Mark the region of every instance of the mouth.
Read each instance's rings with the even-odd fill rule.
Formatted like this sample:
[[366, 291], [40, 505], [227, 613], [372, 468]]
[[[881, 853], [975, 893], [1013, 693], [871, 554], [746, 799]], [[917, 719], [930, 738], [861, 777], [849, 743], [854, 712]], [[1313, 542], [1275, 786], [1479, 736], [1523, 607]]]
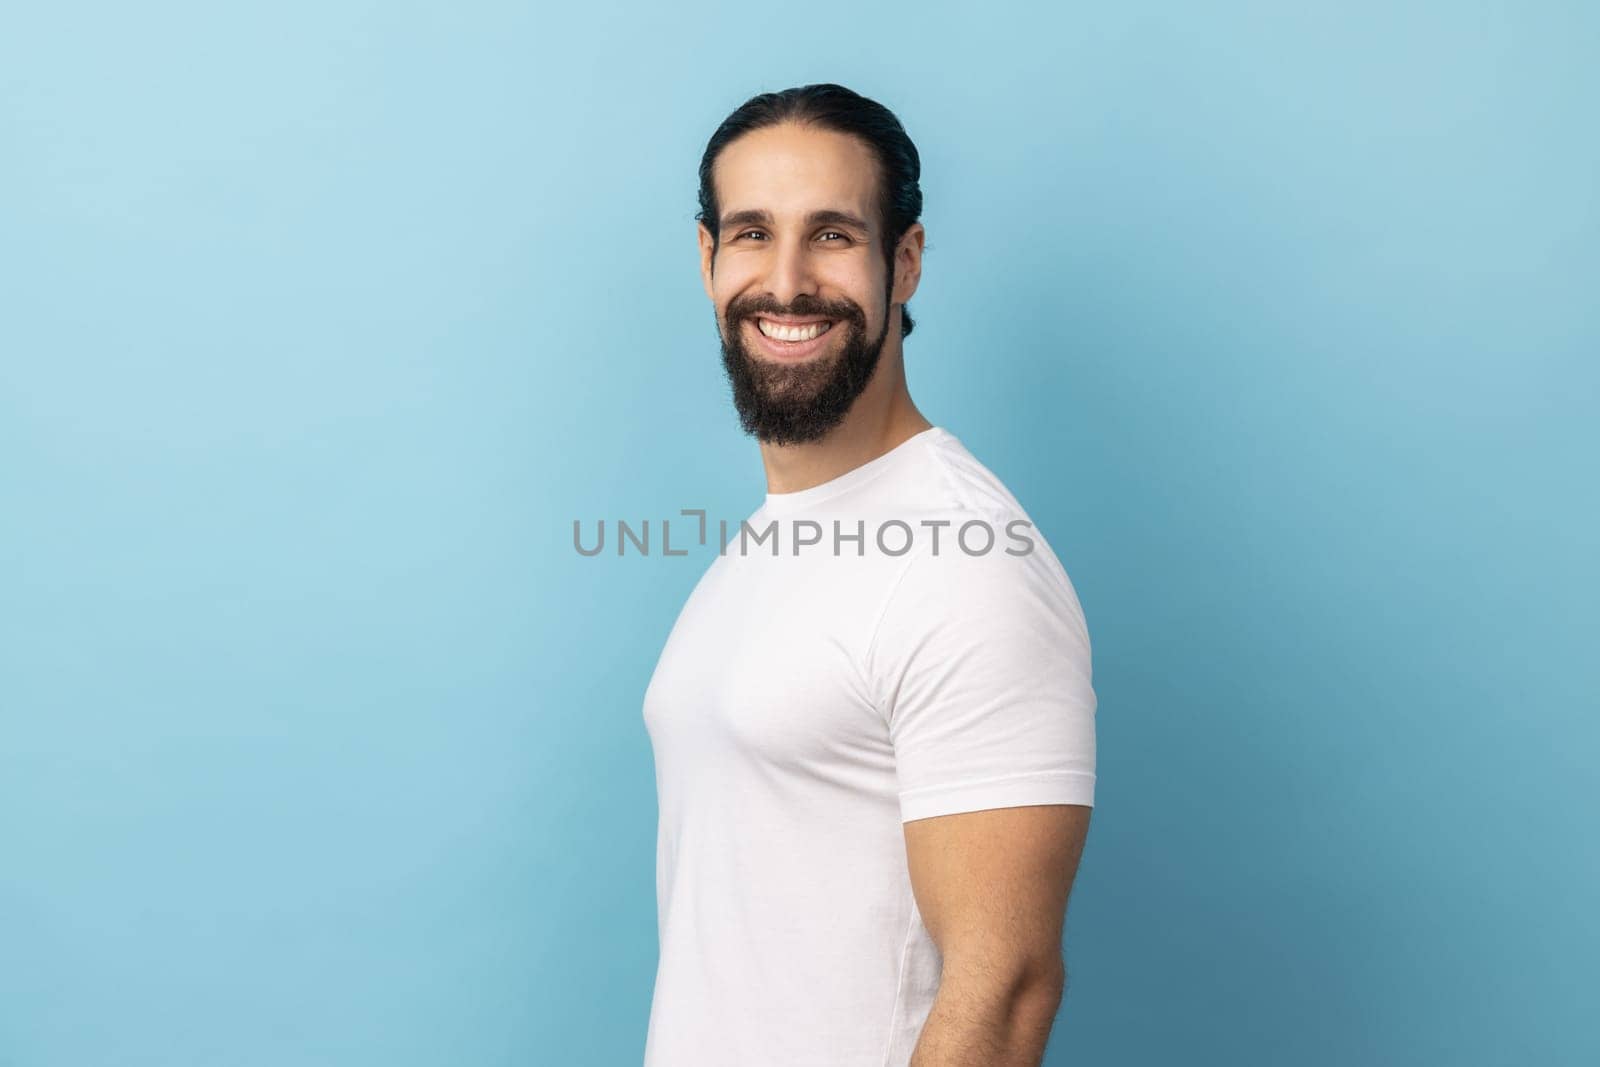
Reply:
[[803, 359], [823, 349], [832, 330], [837, 324], [835, 320], [819, 319], [799, 324], [783, 323], [761, 316], [754, 316], [747, 320], [760, 348], [777, 359]]

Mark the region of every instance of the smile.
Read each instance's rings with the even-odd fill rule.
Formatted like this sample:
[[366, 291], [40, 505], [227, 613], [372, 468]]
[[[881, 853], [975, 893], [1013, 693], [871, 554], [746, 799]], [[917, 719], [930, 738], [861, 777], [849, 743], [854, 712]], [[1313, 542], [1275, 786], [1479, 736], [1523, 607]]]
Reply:
[[827, 320], [797, 325], [789, 325], [758, 317], [756, 321], [758, 328], [763, 335], [774, 340], [788, 342], [802, 342], [812, 340], [831, 329], [832, 322]]
[[814, 356], [830, 344], [827, 335], [835, 323], [831, 320], [821, 320], [800, 324], [784, 324], [757, 316], [753, 318], [756, 347], [769, 358], [781, 361], [801, 361]]

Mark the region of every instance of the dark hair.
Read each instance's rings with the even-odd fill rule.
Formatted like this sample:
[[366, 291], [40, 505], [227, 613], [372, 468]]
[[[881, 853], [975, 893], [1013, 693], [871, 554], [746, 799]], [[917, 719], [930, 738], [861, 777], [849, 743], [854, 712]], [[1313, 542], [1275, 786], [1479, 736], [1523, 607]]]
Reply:
[[[872, 150], [879, 164], [878, 213], [883, 229], [882, 247], [892, 290], [894, 252], [901, 238], [921, 215], [920, 159], [916, 148], [893, 113], [882, 105], [835, 83], [818, 83], [758, 95], [745, 102], [722, 122], [708, 143], [699, 167], [699, 220], [711, 234], [715, 243], [720, 241], [718, 209], [712, 175], [715, 160], [728, 145], [746, 133], [787, 122], [811, 125], [860, 138]], [[913, 321], [906, 306], [902, 305], [902, 338], [912, 333]]]

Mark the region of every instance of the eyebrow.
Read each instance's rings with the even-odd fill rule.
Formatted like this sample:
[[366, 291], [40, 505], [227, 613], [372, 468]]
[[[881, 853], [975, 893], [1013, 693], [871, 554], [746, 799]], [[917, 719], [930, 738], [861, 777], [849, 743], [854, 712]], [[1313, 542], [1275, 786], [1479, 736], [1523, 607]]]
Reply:
[[[864, 220], [854, 214], [834, 209], [812, 211], [805, 220], [807, 226], [835, 225], [853, 228], [865, 233], [870, 233], [870, 228]], [[760, 209], [747, 209], [726, 214], [721, 220], [722, 227], [731, 228], [753, 225], [773, 226], [773, 217], [770, 212]]]

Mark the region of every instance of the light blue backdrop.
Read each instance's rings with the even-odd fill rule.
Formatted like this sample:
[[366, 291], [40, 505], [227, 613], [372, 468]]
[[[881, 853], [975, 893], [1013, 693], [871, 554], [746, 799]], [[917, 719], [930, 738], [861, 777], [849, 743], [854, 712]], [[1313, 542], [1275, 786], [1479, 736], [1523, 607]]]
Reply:
[[695, 164], [716, 122], [754, 91], [838, 80], [894, 107], [923, 151], [929, 244], [908, 366], [916, 400], [1009, 482], [1069, 568], [1091, 624], [1100, 707], [1099, 804], [1067, 931], [1071, 986], [1046, 1062], [1064, 1065], [1571, 1065], [1600, 1063], [1596, 647], [1600, 176], [1596, 8], [1583, 4], [789, 6], [321, 3], [63, 4], [9, 10], [0, 31], [0, 1061], [5, 1067], [626, 1064], [640, 1060], [656, 957], [653, 766], [639, 702], [665, 633], [708, 556], [580, 559], [571, 520], [746, 514], [763, 492], [758, 455], [731, 415], [693, 245]]

